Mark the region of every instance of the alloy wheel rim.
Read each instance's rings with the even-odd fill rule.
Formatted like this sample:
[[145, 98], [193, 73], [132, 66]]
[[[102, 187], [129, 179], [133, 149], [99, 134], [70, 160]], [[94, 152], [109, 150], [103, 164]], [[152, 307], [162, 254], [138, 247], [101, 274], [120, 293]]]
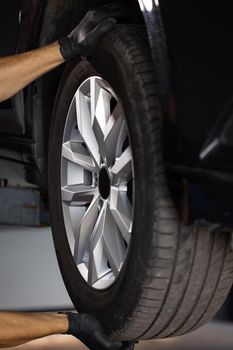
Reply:
[[73, 98], [69, 109], [64, 130], [61, 157], [61, 194], [64, 223], [71, 252], [75, 263], [84, 280], [93, 288], [102, 290], [111, 286], [119, 276], [126, 259], [131, 240], [134, 211], [134, 174], [133, 159], [129, 135], [122, 106], [113, 90], [107, 82], [98, 76], [94, 76], [85, 80], [78, 89]]

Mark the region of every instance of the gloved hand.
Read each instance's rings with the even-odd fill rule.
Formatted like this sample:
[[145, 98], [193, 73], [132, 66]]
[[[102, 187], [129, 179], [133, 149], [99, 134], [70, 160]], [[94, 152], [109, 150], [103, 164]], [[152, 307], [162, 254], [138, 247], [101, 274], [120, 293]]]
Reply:
[[104, 35], [112, 29], [113, 29], [116, 24], [117, 18], [126, 18], [126, 13], [121, 6], [116, 3], [112, 3], [98, 8], [97, 10], [89, 11], [75, 29], [66, 37], [61, 38], [58, 42], [59, 42], [60, 48], [61, 53], [65, 60], [68, 60], [79, 56], [90, 57], [94, 52], [98, 43]]
[[123, 342], [123, 346], [120, 348], [123, 350], [133, 350], [135, 346], [135, 343], [133, 342]]
[[124, 342], [114, 341], [109, 338], [104, 332], [100, 324], [97, 319], [93, 316], [88, 314], [78, 314], [70, 312], [66, 312], [69, 323], [69, 328], [67, 334], [74, 336], [78, 339], [91, 350], [114, 350], [118, 349], [127, 350], [134, 350], [134, 344], [129, 342]]

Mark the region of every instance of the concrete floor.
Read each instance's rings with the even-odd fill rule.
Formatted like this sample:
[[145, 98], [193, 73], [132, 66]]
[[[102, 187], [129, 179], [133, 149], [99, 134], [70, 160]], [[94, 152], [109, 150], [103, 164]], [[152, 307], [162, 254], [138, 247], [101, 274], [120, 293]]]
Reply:
[[[233, 324], [221, 323], [214, 322], [192, 333], [192, 334], [181, 337], [173, 338], [165, 340], [142, 342], [136, 346], [135, 350], [206, 350], [233, 350]], [[85, 350], [86, 348], [78, 341], [69, 336], [53, 336], [35, 341], [31, 343], [17, 347], [10, 349], [20, 350]], [[4, 350], [10, 350], [9, 348]]]

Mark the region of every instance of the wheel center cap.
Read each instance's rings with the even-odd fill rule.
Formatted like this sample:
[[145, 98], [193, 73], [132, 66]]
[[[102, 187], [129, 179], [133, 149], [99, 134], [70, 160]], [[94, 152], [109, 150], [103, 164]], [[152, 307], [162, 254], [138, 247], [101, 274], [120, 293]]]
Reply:
[[109, 174], [106, 168], [104, 167], [102, 167], [99, 174], [99, 191], [102, 198], [106, 200], [108, 198], [110, 194], [110, 190], [111, 184]]

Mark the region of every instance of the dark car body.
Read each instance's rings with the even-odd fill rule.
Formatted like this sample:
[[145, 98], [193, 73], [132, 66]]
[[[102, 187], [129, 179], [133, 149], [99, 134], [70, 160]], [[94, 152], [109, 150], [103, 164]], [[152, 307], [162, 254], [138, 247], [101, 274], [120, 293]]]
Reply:
[[[233, 219], [233, 182], [232, 171], [233, 145], [232, 136], [233, 126], [231, 97], [233, 90], [233, 51], [231, 43], [232, 21], [231, 22], [232, 6], [229, 1], [218, 2], [209, 0], [200, 5], [195, 1], [167, 0], [160, 1], [166, 36], [163, 36], [163, 28], [159, 15], [157, 1], [134, 0], [126, 2], [121, 0], [122, 5], [129, 7], [135, 12], [138, 21], [146, 27], [154, 61], [155, 73], [158, 78], [158, 93], [164, 113], [164, 147], [169, 179], [174, 198], [184, 214], [184, 220], [193, 220], [202, 218], [208, 221], [220, 223], [232, 227]], [[35, 81], [11, 99], [0, 104], [0, 157], [25, 164], [27, 180], [43, 189], [47, 188], [47, 155], [50, 126], [55, 98], [65, 65]], [[0, 6], [0, 56], [11, 55], [44, 46], [71, 31], [89, 9], [106, 3], [109, 1], [77, 0], [9, 0], [2, 0]], [[7, 154], [4, 150], [11, 150]]]

